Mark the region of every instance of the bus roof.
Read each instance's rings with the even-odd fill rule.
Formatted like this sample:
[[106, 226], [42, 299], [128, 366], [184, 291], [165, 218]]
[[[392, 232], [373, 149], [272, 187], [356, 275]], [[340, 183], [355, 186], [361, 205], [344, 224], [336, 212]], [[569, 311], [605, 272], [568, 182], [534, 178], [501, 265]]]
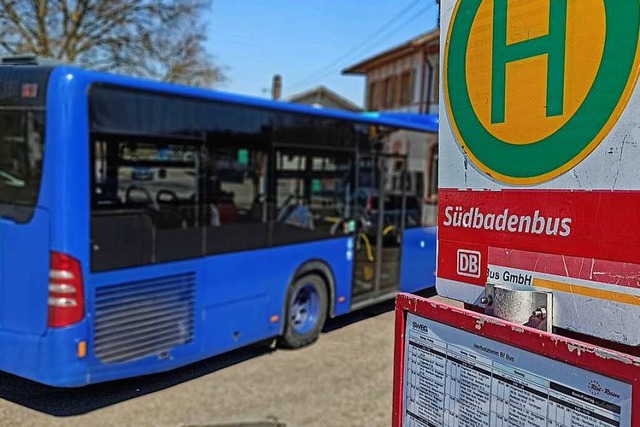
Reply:
[[360, 113], [324, 108], [317, 108], [309, 106], [278, 101], [194, 87], [172, 83], [161, 82], [140, 78], [99, 72], [68, 66], [55, 66], [53, 76], [63, 76], [85, 80], [89, 84], [100, 83], [127, 87], [135, 89], [199, 98], [272, 110], [290, 112], [328, 118], [339, 119], [367, 124], [384, 126], [424, 132], [436, 133], [438, 129], [438, 116], [433, 114], [429, 115], [424, 114], [368, 112]]

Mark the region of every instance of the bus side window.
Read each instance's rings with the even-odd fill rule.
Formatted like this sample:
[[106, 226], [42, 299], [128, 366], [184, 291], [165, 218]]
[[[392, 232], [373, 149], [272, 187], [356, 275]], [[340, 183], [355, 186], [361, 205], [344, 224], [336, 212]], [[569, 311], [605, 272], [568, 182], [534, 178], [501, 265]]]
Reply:
[[273, 245], [316, 240], [344, 234], [344, 223], [350, 219], [351, 206], [351, 156], [345, 154], [337, 155], [333, 152], [326, 152], [315, 150], [295, 149], [297, 150], [276, 150], [276, 218], [274, 222]]
[[[199, 225], [197, 199], [197, 179], [195, 153], [200, 147], [186, 141], [169, 141], [162, 139], [124, 135], [95, 135], [93, 144], [92, 239], [92, 263], [97, 270], [116, 268], [189, 258], [202, 255], [202, 233]], [[131, 241], [133, 237], [142, 244], [138, 245]]]
[[204, 176], [204, 188], [202, 200], [203, 211], [207, 217], [205, 221], [206, 231], [206, 254], [213, 254], [260, 248], [269, 246], [267, 203], [267, 168], [268, 154], [264, 151], [243, 147], [242, 141], [237, 141], [237, 145], [225, 147], [210, 143], [206, 150], [208, 154], [203, 170]]
[[154, 217], [156, 229], [156, 262], [162, 262], [196, 257], [202, 255], [202, 233], [196, 194], [198, 193], [197, 160], [200, 145], [188, 140], [180, 140], [174, 139], [169, 141], [157, 141], [153, 144], [143, 145], [137, 150], [146, 150], [142, 157], [158, 165], [151, 168], [151, 179], [143, 182], [153, 199], [153, 207], [156, 212]]

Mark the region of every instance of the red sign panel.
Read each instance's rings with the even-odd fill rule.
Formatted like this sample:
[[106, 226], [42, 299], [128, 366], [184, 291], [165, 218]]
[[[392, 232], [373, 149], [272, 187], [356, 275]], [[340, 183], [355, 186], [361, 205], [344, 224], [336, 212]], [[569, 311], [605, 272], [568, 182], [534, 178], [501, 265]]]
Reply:
[[603, 348], [540, 331], [412, 295], [400, 294], [396, 301], [396, 323], [393, 410], [392, 426], [450, 426], [499, 427], [516, 425], [565, 427], [572, 426], [640, 426], [640, 359]]
[[470, 278], [458, 272], [457, 250], [474, 247], [482, 253], [489, 247], [505, 248], [568, 256], [633, 263], [640, 263], [640, 222], [637, 217], [637, 207], [640, 202], [640, 191], [557, 191], [524, 190], [474, 191], [441, 188], [439, 195], [439, 238], [441, 254], [439, 258], [439, 277], [474, 284], [486, 284], [486, 269], [481, 270], [481, 278]]

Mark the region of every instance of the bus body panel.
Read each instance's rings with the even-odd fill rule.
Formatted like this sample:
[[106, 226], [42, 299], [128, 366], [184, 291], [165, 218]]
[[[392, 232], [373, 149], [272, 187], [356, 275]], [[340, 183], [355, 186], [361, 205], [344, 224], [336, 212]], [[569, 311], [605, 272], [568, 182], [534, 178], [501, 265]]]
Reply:
[[411, 228], [404, 231], [403, 236], [401, 262], [400, 291], [404, 292], [413, 292], [435, 286], [436, 260], [436, 227], [427, 227], [425, 228]]
[[[322, 262], [332, 267], [335, 284], [335, 312], [340, 315], [349, 311], [349, 284], [352, 273], [352, 264], [348, 254], [348, 237], [317, 242], [271, 248], [234, 254], [221, 255], [194, 260], [161, 264], [140, 268], [93, 274], [88, 282], [91, 290], [107, 286], [115, 286], [129, 281], [133, 274], [138, 281], [185, 273], [196, 273], [195, 322], [194, 341], [177, 347], [161, 357], [154, 355], [123, 363], [104, 363], [90, 350], [88, 358], [89, 368], [88, 381], [92, 383], [169, 370], [208, 357], [220, 354], [265, 339], [277, 336], [283, 327], [284, 305], [287, 290], [297, 270], [308, 262]], [[96, 335], [92, 327], [89, 337], [90, 349]], [[341, 302], [336, 301], [339, 296], [347, 297]], [[92, 312], [96, 309], [92, 304], [87, 311]], [[271, 316], [277, 316], [278, 321], [270, 321]], [[279, 269], [273, 269], [274, 262], [278, 263]], [[230, 292], [235, 289], [238, 293]]]
[[43, 337], [29, 334], [0, 331], [0, 370], [4, 371], [52, 386], [63, 387], [76, 387], [89, 384], [88, 369], [86, 361], [78, 357], [77, 352], [78, 343], [87, 336], [87, 322], [84, 321], [71, 327], [55, 329], [49, 329]]
[[[333, 305], [336, 316], [348, 312], [350, 293], [349, 286], [353, 267], [348, 252], [348, 242], [350, 238], [327, 239], [327, 240], [211, 257], [206, 258], [205, 299], [205, 330], [211, 327], [212, 346], [233, 347], [236, 342], [258, 340], [279, 334], [283, 329], [284, 308], [288, 286], [294, 281], [296, 272], [308, 262], [321, 262], [331, 269], [335, 285]], [[333, 293], [328, 288], [328, 296]]]
[[26, 334], [41, 335], [45, 333], [47, 324], [48, 271], [50, 242], [49, 235], [50, 222], [48, 212], [40, 208], [36, 208], [32, 219], [26, 224], [20, 224], [13, 221], [4, 219], [0, 220], [0, 248], [1, 252], [0, 273], [0, 328], [7, 331]]
[[92, 383], [163, 371], [187, 364], [193, 361], [207, 356], [203, 354], [202, 348], [207, 337], [203, 329], [202, 317], [204, 288], [206, 284], [204, 280], [204, 267], [202, 259], [190, 260], [117, 270], [108, 272], [96, 273], [89, 275], [87, 282], [88, 313], [96, 313], [96, 294], [106, 288], [114, 288], [134, 282], [141, 282], [165, 278], [183, 274], [193, 274], [195, 278], [195, 291], [193, 299], [194, 322], [193, 327], [193, 339], [183, 345], [177, 346], [161, 356], [157, 354], [124, 362], [114, 362], [106, 363], [100, 359], [96, 353], [96, 329], [95, 324], [89, 329], [88, 338], [87, 363], [89, 372], [88, 383]]
[[[67, 185], [56, 185], [46, 205], [51, 207], [51, 250], [66, 253], [81, 261], [84, 278], [89, 275], [89, 251], [90, 231], [87, 211], [89, 207], [88, 197], [90, 193], [89, 169], [88, 165], [89, 153], [86, 91], [91, 80], [64, 68], [56, 68], [51, 74], [49, 85], [49, 94], [47, 102], [48, 120], [48, 140], [49, 144], [45, 158], [45, 174], [48, 168], [54, 169], [50, 182], [71, 183]], [[47, 183], [43, 177], [43, 186]]]

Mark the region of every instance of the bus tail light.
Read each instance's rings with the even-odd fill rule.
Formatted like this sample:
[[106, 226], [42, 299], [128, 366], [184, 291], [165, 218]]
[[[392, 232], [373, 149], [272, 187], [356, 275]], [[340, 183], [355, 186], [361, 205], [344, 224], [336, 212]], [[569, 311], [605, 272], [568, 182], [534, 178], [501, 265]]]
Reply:
[[84, 298], [81, 268], [79, 261], [65, 254], [51, 251], [50, 260], [48, 298], [48, 327], [62, 327], [71, 325], [82, 320], [84, 316]]

